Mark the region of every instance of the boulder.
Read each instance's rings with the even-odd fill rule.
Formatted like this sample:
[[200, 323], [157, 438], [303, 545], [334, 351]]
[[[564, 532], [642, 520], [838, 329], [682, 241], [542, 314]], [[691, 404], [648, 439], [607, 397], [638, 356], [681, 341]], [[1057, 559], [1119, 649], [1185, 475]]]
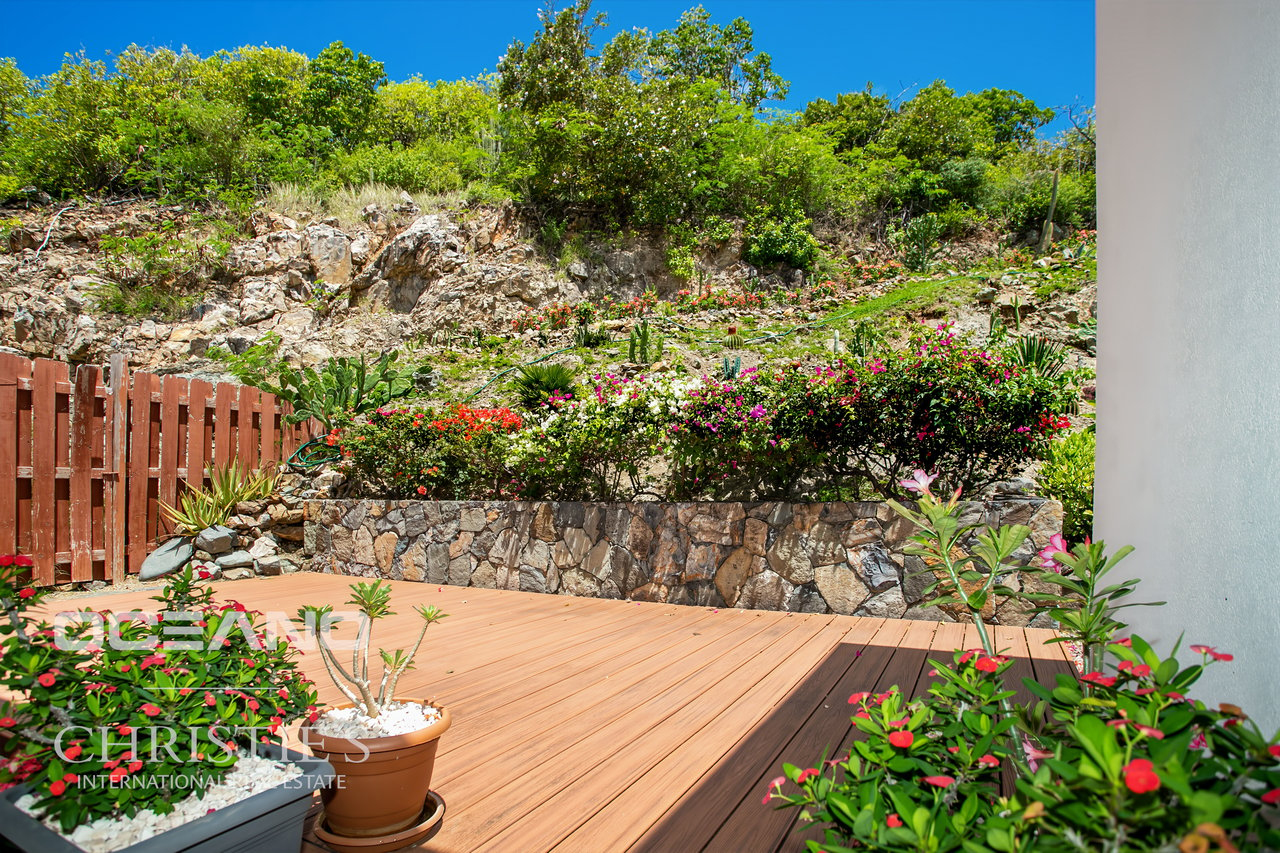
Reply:
[[195, 538], [195, 547], [211, 555], [218, 555], [231, 550], [234, 546], [236, 535], [235, 531], [223, 525], [218, 525], [202, 530]]
[[140, 569], [140, 579], [145, 581], [161, 577], [179, 570], [191, 560], [195, 552], [190, 537], [178, 537], [168, 541], [147, 556]]
[[[252, 555], [246, 550], [236, 550], [217, 557], [215, 562], [223, 570], [242, 567], [248, 567], [253, 565], [254, 559]], [[224, 577], [229, 577], [229, 573], [224, 572]]]

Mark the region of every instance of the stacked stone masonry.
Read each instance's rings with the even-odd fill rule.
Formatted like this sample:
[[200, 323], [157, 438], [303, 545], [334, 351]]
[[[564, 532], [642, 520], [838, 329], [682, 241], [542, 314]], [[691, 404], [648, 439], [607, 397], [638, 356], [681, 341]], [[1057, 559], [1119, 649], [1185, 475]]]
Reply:
[[[959, 615], [952, 606], [922, 604], [923, 591], [933, 580], [922, 558], [903, 554], [914, 527], [883, 503], [697, 503], [461, 502], [361, 500], [307, 500], [304, 550], [312, 554], [313, 571], [464, 586], [705, 606], [953, 621]], [[1018, 496], [967, 503], [962, 521], [984, 525], [1023, 524], [1031, 528], [1031, 540], [1016, 557], [1027, 563], [1061, 529], [1062, 507], [1057, 502]], [[1004, 625], [1048, 624], [1030, 619], [1024, 602], [993, 600], [984, 616]], [[1030, 578], [1015, 577], [1011, 584], [1033, 583]]]

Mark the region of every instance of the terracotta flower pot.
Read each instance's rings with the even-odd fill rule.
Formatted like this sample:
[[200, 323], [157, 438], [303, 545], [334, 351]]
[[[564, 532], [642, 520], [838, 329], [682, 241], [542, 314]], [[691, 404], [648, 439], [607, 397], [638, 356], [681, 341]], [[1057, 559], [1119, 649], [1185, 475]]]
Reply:
[[[452, 725], [449, 710], [427, 702], [441, 711], [441, 718], [425, 728], [402, 735], [356, 739], [322, 736], [310, 725], [302, 726], [302, 741], [315, 755], [328, 761], [337, 773], [338, 782], [322, 791], [326, 823], [330, 831], [338, 835], [353, 837], [367, 837], [394, 834], [418, 822], [428, 795], [439, 737]], [[420, 700], [397, 698], [393, 701], [423, 704]], [[353, 707], [351, 703], [332, 706], [336, 709]]]

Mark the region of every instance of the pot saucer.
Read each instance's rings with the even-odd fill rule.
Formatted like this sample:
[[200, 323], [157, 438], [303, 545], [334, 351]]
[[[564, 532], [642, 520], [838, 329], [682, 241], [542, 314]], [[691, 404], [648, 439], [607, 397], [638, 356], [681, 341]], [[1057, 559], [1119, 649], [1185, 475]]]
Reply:
[[332, 833], [326, 827], [323, 812], [318, 816], [313, 827], [314, 836], [328, 848], [339, 853], [383, 853], [400, 849], [423, 840], [440, 826], [445, 810], [445, 803], [439, 795], [432, 791], [428, 795], [418, 822], [406, 829], [387, 835], [364, 837], [343, 836]]

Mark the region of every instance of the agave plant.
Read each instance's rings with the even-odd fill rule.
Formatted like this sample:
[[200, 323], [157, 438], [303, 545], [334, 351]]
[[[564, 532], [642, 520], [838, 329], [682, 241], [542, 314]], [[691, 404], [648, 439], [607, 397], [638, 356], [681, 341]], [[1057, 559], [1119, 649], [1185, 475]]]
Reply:
[[1060, 373], [1066, 362], [1066, 353], [1061, 345], [1043, 338], [1028, 335], [1019, 339], [1012, 347], [1011, 354], [1015, 363], [1043, 377], [1052, 378]]
[[160, 508], [177, 532], [190, 535], [207, 528], [225, 523], [234, 507], [242, 501], [264, 498], [274, 491], [279, 476], [272, 465], [251, 472], [233, 460], [225, 465], [206, 470], [211, 484], [207, 487], [192, 487], [183, 492], [175, 507], [160, 501]]

